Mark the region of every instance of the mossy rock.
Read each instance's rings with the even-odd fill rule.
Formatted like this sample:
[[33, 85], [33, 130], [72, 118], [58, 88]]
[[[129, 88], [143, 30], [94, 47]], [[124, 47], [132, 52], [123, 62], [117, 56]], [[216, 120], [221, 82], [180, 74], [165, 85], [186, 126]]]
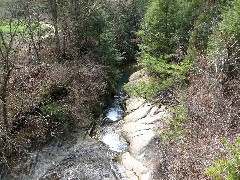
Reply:
[[45, 105], [44, 105], [40, 108], [43, 114], [46, 115], [47, 115], [54, 118], [55, 119], [62, 119], [67, 117], [68, 116], [68, 112], [67, 111], [63, 106], [56, 103], [49, 103]]

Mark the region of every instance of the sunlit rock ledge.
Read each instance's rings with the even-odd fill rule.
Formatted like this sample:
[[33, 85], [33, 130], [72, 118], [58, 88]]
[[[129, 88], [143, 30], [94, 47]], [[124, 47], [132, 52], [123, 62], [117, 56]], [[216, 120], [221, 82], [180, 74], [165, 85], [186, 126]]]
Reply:
[[[143, 180], [153, 179], [153, 172], [157, 170], [158, 165], [154, 159], [160, 158], [160, 154], [158, 155], [159, 146], [157, 138], [157, 131], [159, 131], [168, 125], [166, 118], [171, 115], [165, 106], [162, 106], [159, 108], [142, 98], [136, 97], [131, 97], [126, 100], [126, 115], [123, 120], [122, 127], [123, 136], [130, 144], [127, 152], [123, 153], [118, 160], [120, 165], [119, 166], [120, 171], [121, 169], [122, 178], [134, 180], [142, 179]], [[147, 75], [144, 75], [144, 70], [140, 70], [132, 75], [129, 79], [129, 83], [133, 83], [141, 81], [147, 78]]]

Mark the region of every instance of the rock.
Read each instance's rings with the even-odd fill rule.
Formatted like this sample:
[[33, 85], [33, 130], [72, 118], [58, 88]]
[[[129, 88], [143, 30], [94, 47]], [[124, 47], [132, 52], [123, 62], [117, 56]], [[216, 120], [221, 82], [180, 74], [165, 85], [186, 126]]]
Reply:
[[[171, 114], [164, 105], [160, 108], [149, 103], [145, 99], [134, 97], [130, 97], [126, 102], [126, 110], [127, 114], [124, 119], [122, 123], [122, 129], [124, 137], [129, 142], [129, 146], [128, 151], [121, 155], [119, 161], [118, 170], [121, 172], [122, 178], [119, 179], [130, 180], [145, 180], [156, 179], [153, 174], [158, 170], [159, 164], [159, 159], [155, 157], [164, 158], [160, 156], [159, 147], [158, 139], [156, 136], [156, 132], [162, 129], [168, 125], [167, 117], [171, 116]], [[137, 82], [148, 80], [148, 76], [144, 70], [140, 70], [132, 75], [129, 80], [129, 85], [133, 84]]]
[[126, 113], [128, 113], [132, 112], [132, 111], [137, 109], [143, 105], [146, 101], [146, 100], [142, 98], [132, 97], [130, 98], [126, 101]]
[[137, 122], [129, 122], [131, 123], [127, 123], [123, 125], [123, 131], [128, 132], [130, 135], [131, 133], [133, 137], [134, 136], [133, 134], [140, 131], [147, 130], [151, 130], [149, 129], [153, 128], [153, 124], [145, 124]]
[[144, 76], [146, 76], [146, 72], [143, 68], [142, 70], [136, 72], [131, 75], [129, 79], [129, 82], [131, 82], [143, 79]]
[[167, 107], [163, 105], [162, 105], [159, 110], [159, 112], [168, 112]]
[[150, 111], [152, 107], [150, 103], [144, 103], [143, 105], [134, 111], [132, 112], [124, 118], [125, 123], [126, 122], [129, 122], [136, 121], [147, 116], [147, 115]]
[[75, 147], [73, 151], [63, 157], [60, 162], [56, 163], [56, 165], [47, 170], [46, 174], [40, 177], [40, 179], [52, 179], [56, 178], [65, 179], [115, 179], [109, 162], [110, 162], [112, 158], [109, 154], [107, 148], [102, 143], [92, 140], [92, 142], [83, 141], [82, 144], [77, 147]]
[[157, 121], [163, 120], [162, 119], [161, 115], [160, 117], [159, 114], [158, 114], [154, 116], [146, 116], [146, 117], [139, 120], [136, 122], [143, 124], [153, 124]]
[[127, 177], [126, 179], [133, 180], [146, 180], [150, 179], [150, 173], [147, 167], [145, 167], [142, 163], [131, 156], [130, 153], [127, 152], [122, 155], [120, 161], [122, 165], [123, 165], [125, 169], [125, 173]]
[[153, 116], [157, 114], [155, 113], [158, 113], [159, 109], [158, 107], [154, 106], [149, 113], [149, 116]]
[[166, 119], [166, 118], [170, 116], [170, 113], [167, 111], [162, 112], [164, 111], [160, 112], [159, 112], [156, 114], [151, 116], [149, 112], [149, 115], [144, 118], [141, 119], [136, 122], [143, 124], [150, 125], [151, 125], [152, 129], [153, 130], [162, 129], [170, 124], [169, 123]]
[[125, 134], [125, 137], [130, 143], [129, 151], [135, 156], [143, 150], [149, 143], [155, 135], [153, 131], [151, 129], [153, 128], [153, 124], [144, 124], [137, 122], [131, 122], [123, 125], [123, 130]]
[[151, 130], [144, 130], [146, 131], [142, 131], [137, 134], [133, 134], [136, 136], [132, 136], [130, 140], [130, 143], [129, 150], [134, 157], [140, 154], [147, 146], [155, 136], [154, 132]]

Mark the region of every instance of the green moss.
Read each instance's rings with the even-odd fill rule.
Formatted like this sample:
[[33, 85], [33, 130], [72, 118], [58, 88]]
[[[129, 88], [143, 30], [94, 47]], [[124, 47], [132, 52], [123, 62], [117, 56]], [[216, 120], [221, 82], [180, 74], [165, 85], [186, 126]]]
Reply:
[[154, 80], [150, 80], [148, 81], [144, 81], [139, 83], [133, 84], [129, 83], [124, 86], [124, 88], [127, 94], [131, 96], [140, 97], [142, 97], [148, 100], [151, 100], [152, 98], [152, 96], [158, 86]]
[[66, 109], [62, 106], [56, 103], [50, 103], [48, 104], [47, 104], [41, 107], [41, 111], [42, 111], [44, 115], [47, 115], [52, 117], [56, 119], [61, 119], [66, 118], [68, 114]]

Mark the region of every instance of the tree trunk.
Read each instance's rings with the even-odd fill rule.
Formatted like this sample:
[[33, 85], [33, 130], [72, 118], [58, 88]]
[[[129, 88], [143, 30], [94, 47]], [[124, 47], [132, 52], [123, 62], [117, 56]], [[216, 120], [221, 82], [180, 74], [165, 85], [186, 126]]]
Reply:
[[[2, 101], [2, 116], [5, 129], [8, 130], [9, 126], [8, 119], [7, 102], [7, 94], [8, 90], [7, 88], [10, 75], [11, 69], [10, 71], [9, 63], [9, 59], [10, 47], [8, 47], [4, 39], [4, 37], [2, 31], [0, 31], [0, 39], [2, 43], [2, 48], [0, 45], [0, 50], [1, 56], [3, 63], [3, 80], [1, 92], [0, 97]], [[12, 37], [10, 42], [12, 42]]]
[[5, 60], [4, 75], [3, 84], [1, 96], [2, 104], [3, 102], [2, 109], [3, 122], [4, 124], [7, 131], [9, 127], [8, 119], [7, 102], [7, 98], [8, 88], [7, 88], [10, 75], [10, 71], [9, 67], [8, 58]]
[[51, 4], [52, 18], [54, 29], [54, 33], [55, 49], [55, 54], [58, 61], [61, 61], [60, 48], [60, 40], [58, 28], [58, 14], [57, 9], [58, 7], [57, 0], [51, 0]]

